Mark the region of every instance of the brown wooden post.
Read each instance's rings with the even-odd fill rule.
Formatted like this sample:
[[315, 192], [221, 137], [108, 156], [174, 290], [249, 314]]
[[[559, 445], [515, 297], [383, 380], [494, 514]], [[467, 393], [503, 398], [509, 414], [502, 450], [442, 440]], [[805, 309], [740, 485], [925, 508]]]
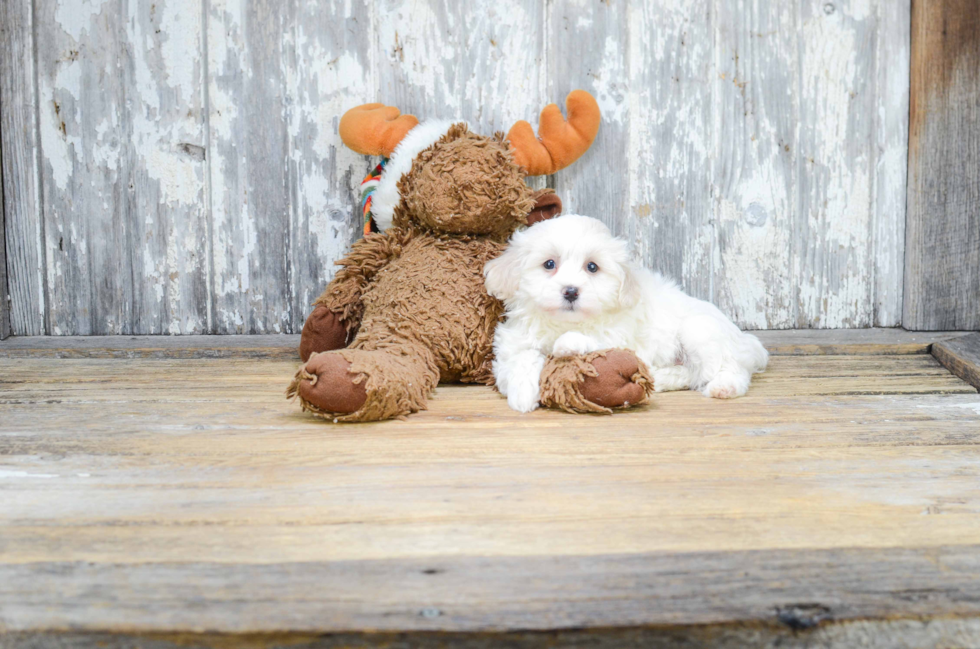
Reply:
[[980, 0], [912, 0], [909, 165], [907, 201], [905, 288], [903, 326], [914, 330], [980, 329]]

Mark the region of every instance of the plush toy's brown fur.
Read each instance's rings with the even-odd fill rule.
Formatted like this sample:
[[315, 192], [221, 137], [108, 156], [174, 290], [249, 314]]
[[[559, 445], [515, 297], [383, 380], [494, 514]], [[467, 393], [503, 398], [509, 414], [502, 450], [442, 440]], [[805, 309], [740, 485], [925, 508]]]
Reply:
[[[393, 225], [383, 233], [368, 235], [354, 246], [320, 299], [303, 330], [301, 352], [309, 358], [288, 389], [289, 396], [298, 396], [303, 409], [336, 421], [370, 421], [402, 416], [425, 408], [428, 394], [441, 381], [492, 384], [491, 362], [493, 331], [503, 312], [503, 305], [485, 291], [482, 271], [486, 262], [500, 255], [510, 234], [530, 219], [546, 218], [560, 211], [560, 202], [551, 190], [532, 191], [524, 182], [525, 170], [516, 164], [502, 134], [486, 137], [471, 133], [464, 124], [456, 124], [435, 144], [418, 154], [410, 170], [398, 183], [401, 200], [394, 213]], [[543, 375], [542, 385], [549, 386], [549, 405], [583, 411], [603, 411], [645, 392], [645, 374], [638, 370], [632, 352], [617, 352], [633, 358], [632, 371], [621, 360], [602, 371], [604, 357], [585, 359], [570, 372], [564, 363], [553, 363], [551, 379]]]
[[[296, 378], [289, 392], [298, 394], [304, 407], [342, 421], [379, 420], [424, 409], [427, 396], [439, 381], [492, 383], [491, 356], [493, 329], [503, 313], [502, 304], [485, 291], [482, 270], [486, 262], [502, 253], [507, 238], [526, 218], [536, 203], [500, 134], [487, 138], [471, 133], [464, 124], [456, 124], [437, 143], [421, 153], [398, 186], [403, 199], [395, 211], [393, 226], [383, 233], [368, 235], [354, 246], [333, 281], [316, 303], [335, 315], [347, 332], [357, 332], [348, 348], [328, 352], [347, 362], [329, 361], [320, 354], [311, 359]], [[364, 401], [356, 404], [350, 398], [350, 385], [363, 385]], [[345, 403], [337, 403], [337, 394], [345, 395]]]
[[586, 355], [559, 358], [549, 357], [542, 371], [540, 387], [540, 402], [542, 406], [556, 408], [576, 413], [592, 413], [611, 414], [614, 408], [623, 408], [643, 403], [653, 391], [654, 384], [647, 368], [631, 351], [615, 349], [595, 352]]
[[517, 227], [524, 224], [535, 203], [530, 189], [524, 181], [524, 175], [515, 163], [501, 133], [486, 137], [470, 132], [465, 124], [456, 124], [434, 145], [417, 155], [411, 170], [398, 184], [403, 200], [395, 209], [394, 226], [406, 228], [417, 225], [435, 232], [457, 235], [485, 235], [490, 240], [503, 243]]

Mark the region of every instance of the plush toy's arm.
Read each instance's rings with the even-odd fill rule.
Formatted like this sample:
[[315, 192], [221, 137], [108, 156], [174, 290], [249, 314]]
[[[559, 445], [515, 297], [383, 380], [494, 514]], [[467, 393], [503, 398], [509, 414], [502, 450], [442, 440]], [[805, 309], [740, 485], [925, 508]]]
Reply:
[[323, 294], [314, 302], [315, 306], [323, 306], [336, 315], [348, 332], [354, 332], [359, 326], [363, 312], [362, 295], [379, 271], [401, 254], [403, 248], [413, 237], [413, 231], [398, 228], [389, 228], [386, 232], [369, 234], [353, 245], [349, 254], [344, 258], [336, 262], [341, 268], [326, 288]]

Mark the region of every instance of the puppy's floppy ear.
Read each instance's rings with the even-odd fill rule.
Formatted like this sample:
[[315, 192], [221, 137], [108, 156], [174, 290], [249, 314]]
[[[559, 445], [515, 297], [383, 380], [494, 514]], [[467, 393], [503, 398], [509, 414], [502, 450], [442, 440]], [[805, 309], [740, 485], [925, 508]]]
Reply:
[[489, 294], [501, 300], [511, 299], [517, 292], [524, 263], [525, 253], [523, 247], [520, 243], [520, 234], [515, 234], [507, 248], [502, 255], [487, 262], [484, 268], [485, 285]]
[[641, 297], [642, 287], [640, 283], [640, 275], [634, 267], [632, 263], [627, 262], [622, 265], [623, 271], [623, 276], [620, 287], [619, 296], [619, 300], [622, 306], [629, 308], [635, 306], [639, 301]]

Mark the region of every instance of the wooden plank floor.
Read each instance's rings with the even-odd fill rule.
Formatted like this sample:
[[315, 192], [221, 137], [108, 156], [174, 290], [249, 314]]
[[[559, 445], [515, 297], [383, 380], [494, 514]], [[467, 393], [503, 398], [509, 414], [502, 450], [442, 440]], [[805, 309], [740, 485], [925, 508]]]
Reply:
[[812, 621], [980, 615], [980, 394], [925, 353], [875, 348], [856, 355], [827, 355], [776, 356], [745, 398], [712, 401], [690, 392], [658, 394], [648, 406], [608, 417], [540, 411], [524, 416], [508, 410], [504, 399], [489, 389], [471, 386], [440, 386], [427, 411], [398, 422], [335, 426], [305, 416], [282, 395], [296, 362], [274, 358], [57, 358], [15, 353], [0, 358], [0, 631], [218, 632], [461, 631], [785, 622], [786, 611], [800, 610], [801, 627]]

